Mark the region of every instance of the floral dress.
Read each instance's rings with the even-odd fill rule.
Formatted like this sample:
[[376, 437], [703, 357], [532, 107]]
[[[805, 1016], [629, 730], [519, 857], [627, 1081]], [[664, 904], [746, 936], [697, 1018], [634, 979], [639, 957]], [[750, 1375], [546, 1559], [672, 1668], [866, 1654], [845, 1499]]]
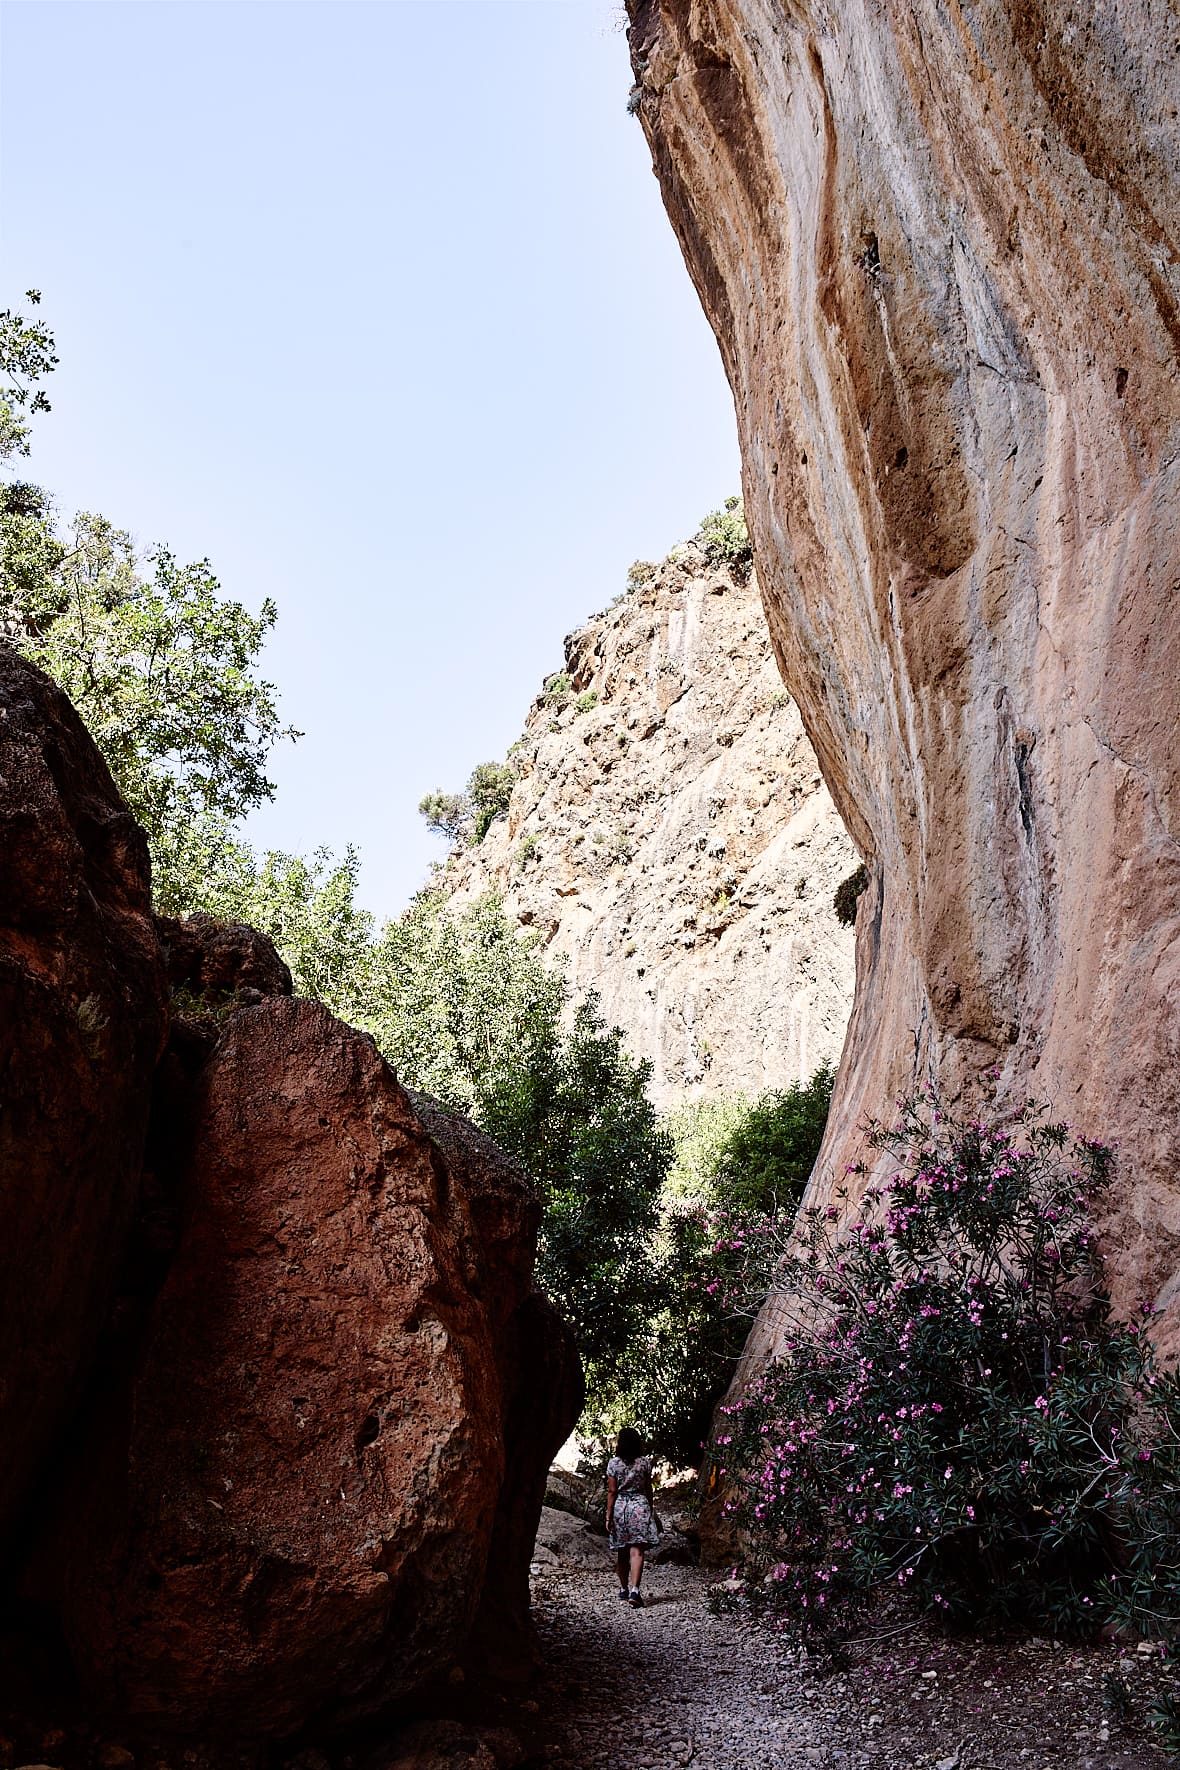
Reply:
[[659, 1541], [651, 1500], [648, 1496], [652, 1465], [650, 1457], [642, 1455], [629, 1464], [612, 1455], [607, 1468], [607, 1476], [615, 1480], [617, 1487], [609, 1545], [612, 1551], [636, 1546], [655, 1547]]

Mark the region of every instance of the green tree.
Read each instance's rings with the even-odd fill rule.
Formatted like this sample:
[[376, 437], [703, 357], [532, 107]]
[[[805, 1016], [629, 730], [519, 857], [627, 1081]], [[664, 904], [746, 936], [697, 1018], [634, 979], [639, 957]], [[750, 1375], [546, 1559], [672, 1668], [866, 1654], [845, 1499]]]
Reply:
[[[59, 566], [66, 551], [53, 534], [51, 502], [41, 488], [21, 480], [0, 482], [0, 636], [18, 640], [24, 630], [23, 599], [33, 593]], [[31, 321], [14, 309], [0, 311], [0, 464], [29, 453], [32, 414], [51, 410], [48, 397], [34, 385], [57, 366], [52, 336], [42, 322]], [[31, 305], [40, 303], [39, 291], [26, 292]]]
[[467, 792], [474, 816], [473, 843], [480, 843], [491, 824], [497, 817], [506, 813], [517, 778], [515, 769], [508, 763], [489, 762], [477, 766], [468, 781]]
[[421, 893], [403, 917], [386, 925], [373, 950], [355, 1022], [370, 1030], [404, 1082], [467, 1114], [516, 1159], [540, 1189], [544, 1210], [538, 1267], [541, 1282], [573, 1323], [590, 1379], [592, 1405], [601, 1408], [625, 1380], [625, 1362], [653, 1307], [656, 1273], [650, 1240], [671, 1148], [645, 1092], [650, 1068], [627, 1055], [620, 1030], [607, 1027], [593, 996], [581, 1004], [568, 1031], [562, 1025], [568, 992], [564, 977], [543, 965], [536, 940], [522, 936], [493, 895], [460, 912], [450, 909], [441, 893]]
[[368, 997], [374, 918], [355, 903], [360, 863], [358, 851], [350, 845], [341, 858], [321, 846], [310, 858], [269, 850], [259, 860], [250, 847], [234, 838], [223, 820], [207, 818], [194, 829], [185, 825], [164, 834], [166, 894], [156, 893], [157, 908], [179, 916], [199, 911], [225, 919], [245, 921], [270, 937], [291, 969], [296, 994], [318, 998], [342, 1018], [355, 1022]]
[[[34, 386], [58, 365], [53, 336], [43, 322], [29, 319], [13, 309], [0, 310], [0, 460], [29, 453], [31, 428], [29, 417], [36, 412], [47, 412], [52, 408], [44, 390]], [[40, 291], [31, 289], [25, 295], [31, 306], [40, 305]]]
[[[273, 686], [257, 676], [258, 656], [277, 615], [267, 600], [257, 616], [224, 595], [206, 560], [182, 567], [165, 547], [140, 560], [129, 536], [102, 516], [82, 513], [64, 538], [55, 533], [51, 500], [41, 488], [18, 480], [0, 486], [0, 630], [63, 686], [94, 736], [124, 797], [150, 838], [157, 902], [174, 912], [201, 907], [214, 882], [240, 881], [251, 864], [231, 828], [244, 812], [274, 794], [264, 766], [277, 739], [298, 734], [280, 724]], [[30, 415], [51, 409], [37, 382], [57, 366], [53, 338], [46, 326], [11, 309], [0, 313], [0, 459], [29, 453]]]
[[470, 805], [466, 793], [452, 793], [439, 788], [424, 796], [419, 802], [418, 809], [432, 833], [442, 835], [452, 842], [466, 845], [467, 833], [470, 822]]
[[802, 1196], [819, 1151], [829, 1111], [835, 1074], [831, 1065], [823, 1065], [807, 1083], [764, 1093], [735, 1123], [719, 1145], [711, 1177], [711, 1188], [717, 1202], [728, 1208], [770, 1212], [793, 1209]]
[[513, 788], [518, 777], [511, 763], [486, 762], [476, 766], [461, 794], [438, 789], [424, 796], [417, 807], [432, 832], [442, 835], [455, 844], [474, 846], [481, 842], [492, 822], [507, 810]]
[[269, 599], [255, 617], [239, 602], [224, 598], [206, 560], [182, 567], [163, 547], [149, 556], [151, 575], [146, 577], [129, 536], [98, 515], [79, 515], [61, 564], [24, 598], [24, 650], [64, 687], [94, 736], [125, 798], [154, 844], [173, 823], [209, 815], [232, 821], [274, 793], [263, 769], [276, 739], [298, 735], [280, 724], [273, 686], [253, 675], [259, 652], [278, 615]]
[[651, 1240], [658, 1221], [660, 1191], [671, 1156], [671, 1144], [646, 1093], [652, 1066], [627, 1054], [620, 1029], [607, 1027], [593, 991], [577, 1008], [571, 1032], [550, 1041], [532, 1066], [509, 1073], [481, 1108], [484, 1127], [535, 1178], [545, 1203], [537, 1276], [572, 1321], [586, 1367], [591, 1401], [602, 1405], [630, 1378], [629, 1361], [644, 1334], [657, 1298], [658, 1273]]

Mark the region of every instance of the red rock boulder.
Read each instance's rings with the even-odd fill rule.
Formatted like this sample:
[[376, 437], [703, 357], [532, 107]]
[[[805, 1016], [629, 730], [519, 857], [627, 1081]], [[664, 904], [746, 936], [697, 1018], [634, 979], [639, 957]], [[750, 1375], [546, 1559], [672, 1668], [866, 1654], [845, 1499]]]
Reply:
[[165, 1031], [164, 984], [150, 906], [150, 872], [145, 838], [125, 807], [98, 750], [65, 695], [43, 673], [5, 645], [0, 645], [0, 1322], [0, 1527], [9, 1523], [42, 1459], [75, 1402], [109, 1304], [138, 1192], [154, 1069]]
[[552, 1460], [577, 1421], [585, 1401], [584, 1379], [571, 1328], [545, 1296], [533, 1287], [531, 1277], [541, 1205], [527, 1182], [507, 1161], [497, 1145], [467, 1120], [446, 1112], [430, 1097], [409, 1089], [414, 1109], [470, 1201], [486, 1279], [482, 1294], [492, 1316], [503, 1395], [506, 1469], [497, 1507], [482, 1597], [472, 1636], [471, 1658], [497, 1677], [518, 1678], [529, 1669], [534, 1644], [529, 1613], [529, 1568]]
[[[233, 1013], [185, 1099], [174, 1075], [170, 1103], [183, 1226], [122, 1405], [103, 1417], [57, 1538], [55, 1579], [64, 1629], [86, 1684], [141, 1731], [239, 1739], [287, 1734], [305, 1724], [358, 1718], [404, 1696], [463, 1653], [481, 1600], [508, 1469], [520, 1474], [504, 1433], [515, 1384], [505, 1360], [517, 1343], [513, 1323], [530, 1300], [536, 1202], [517, 1175], [487, 1158], [482, 1197], [428, 1135], [374, 1043], [313, 1003], [277, 997]], [[534, 1396], [535, 1410], [552, 1428], [531, 1441], [544, 1462], [566, 1429], [573, 1386], [565, 1372], [566, 1399], [555, 1413], [552, 1391]]]
[[156, 924], [168, 980], [174, 992], [183, 991], [211, 1009], [231, 999], [256, 1003], [260, 997], [293, 994], [292, 976], [270, 938], [247, 924], [198, 913], [184, 918], [156, 917]]

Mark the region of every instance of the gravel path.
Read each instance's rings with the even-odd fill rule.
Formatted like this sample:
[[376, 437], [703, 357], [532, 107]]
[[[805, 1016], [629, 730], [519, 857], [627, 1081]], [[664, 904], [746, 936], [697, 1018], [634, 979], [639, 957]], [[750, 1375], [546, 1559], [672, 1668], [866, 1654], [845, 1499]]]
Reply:
[[534, 1607], [545, 1658], [535, 1721], [537, 1756], [563, 1769], [662, 1770], [692, 1765], [694, 1770], [804, 1770], [813, 1763], [835, 1770], [1139, 1770], [1161, 1770], [1168, 1764], [1136, 1723], [1111, 1719], [1104, 1703], [1104, 1680], [1116, 1672], [1142, 1712], [1156, 1674], [1156, 1662], [1110, 1645], [1075, 1651], [1045, 1641], [993, 1647], [910, 1633], [856, 1658], [847, 1673], [821, 1676], [778, 1636], [750, 1623], [711, 1615], [704, 1602], [711, 1577], [694, 1568], [654, 1567], [645, 1573], [646, 1608], [636, 1612], [616, 1600], [611, 1572], [547, 1565], [534, 1580]]

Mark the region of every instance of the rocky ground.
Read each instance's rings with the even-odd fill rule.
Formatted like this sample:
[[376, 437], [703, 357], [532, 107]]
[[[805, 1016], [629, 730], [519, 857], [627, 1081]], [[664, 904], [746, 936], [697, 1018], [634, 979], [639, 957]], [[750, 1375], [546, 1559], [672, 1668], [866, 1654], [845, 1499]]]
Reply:
[[705, 1596], [718, 1575], [679, 1565], [648, 1569], [646, 1608], [636, 1612], [616, 1601], [611, 1571], [547, 1563], [534, 1576], [534, 1604], [544, 1655], [532, 1755], [568, 1770], [614, 1765], [656, 1770], [692, 1765], [699, 1770], [758, 1770], [819, 1765], [841, 1770], [1146, 1770], [1172, 1762], [1152, 1745], [1137, 1719], [1119, 1720], [1118, 1679], [1140, 1718], [1158, 1677], [1158, 1659], [1110, 1644], [1078, 1651], [1045, 1641], [999, 1646], [951, 1642], [914, 1630], [853, 1648], [847, 1669], [820, 1675], [783, 1638], [745, 1620], [711, 1614]]
[[[1152, 1744], [1143, 1719], [1154, 1694], [1169, 1675], [1154, 1652], [1108, 1643], [1080, 1649], [1041, 1640], [986, 1643], [949, 1641], [897, 1618], [851, 1646], [841, 1668], [824, 1668], [800, 1655], [785, 1636], [733, 1613], [715, 1614], [708, 1597], [724, 1576], [677, 1562], [648, 1567], [641, 1611], [619, 1603], [603, 1535], [576, 1516], [546, 1507], [532, 1570], [532, 1598], [542, 1657], [527, 1687], [487, 1684], [452, 1673], [415, 1721], [375, 1723], [363, 1734], [287, 1742], [286, 1748], [142, 1749], [112, 1719], [102, 1728], [87, 1723], [67, 1691], [43, 1677], [46, 1696], [32, 1705], [13, 1673], [35, 1681], [35, 1667], [0, 1630], [0, 1770], [502, 1770], [870, 1770], [1163, 1770], [1175, 1762]], [[685, 1553], [685, 1543], [669, 1530], [662, 1552]]]

